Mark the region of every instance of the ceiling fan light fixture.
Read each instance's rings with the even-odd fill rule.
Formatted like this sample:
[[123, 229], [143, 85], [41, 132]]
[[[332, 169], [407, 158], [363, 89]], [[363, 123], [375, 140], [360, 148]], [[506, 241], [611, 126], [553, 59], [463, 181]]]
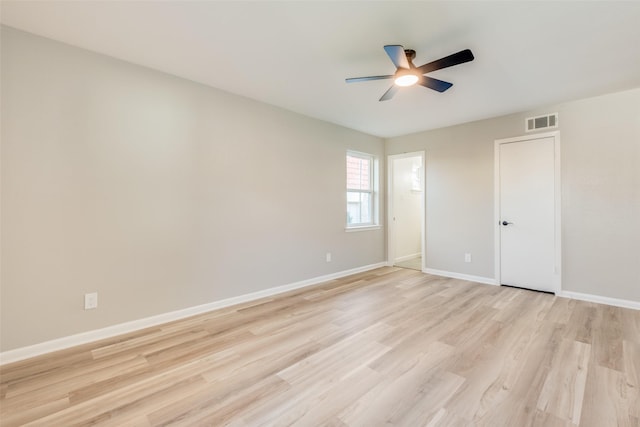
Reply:
[[393, 84], [378, 101], [386, 101], [392, 99], [395, 94], [400, 90], [400, 87], [409, 87], [417, 84], [441, 93], [446, 91], [452, 87], [452, 83], [440, 80], [426, 75], [428, 73], [475, 60], [473, 54], [470, 49], [466, 49], [420, 66], [416, 67], [412, 61], [415, 57], [415, 51], [411, 49], [405, 49], [400, 45], [385, 45], [384, 49], [396, 68], [396, 73], [389, 75], [382, 75], [351, 78], [346, 79], [347, 83], [389, 79], [393, 79]]
[[398, 76], [396, 79], [395, 77], [394, 83], [398, 86], [404, 87], [411, 86], [417, 83], [419, 79], [418, 75], [412, 74], [406, 74]]

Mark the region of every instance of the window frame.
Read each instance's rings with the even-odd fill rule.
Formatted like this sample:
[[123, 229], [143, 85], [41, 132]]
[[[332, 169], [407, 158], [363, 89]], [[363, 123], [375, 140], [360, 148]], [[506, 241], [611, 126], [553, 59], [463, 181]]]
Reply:
[[[347, 150], [345, 157], [345, 184], [346, 189], [345, 194], [345, 231], [360, 231], [380, 228], [378, 212], [378, 189], [379, 185], [378, 160], [376, 156], [372, 154], [351, 150]], [[369, 190], [349, 188], [347, 174], [347, 157], [352, 157], [369, 160]], [[369, 208], [371, 221], [364, 223], [349, 223], [348, 212], [348, 193], [369, 194]]]

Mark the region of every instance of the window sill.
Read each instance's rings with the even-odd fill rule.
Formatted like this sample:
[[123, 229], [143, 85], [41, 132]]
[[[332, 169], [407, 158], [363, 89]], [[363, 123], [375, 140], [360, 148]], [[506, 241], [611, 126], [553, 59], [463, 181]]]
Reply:
[[347, 232], [357, 232], [361, 231], [378, 230], [382, 228], [382, 226], [380, 225], [367, 225], [365, 226], [360, 226], [346, 227], [345, 230]]

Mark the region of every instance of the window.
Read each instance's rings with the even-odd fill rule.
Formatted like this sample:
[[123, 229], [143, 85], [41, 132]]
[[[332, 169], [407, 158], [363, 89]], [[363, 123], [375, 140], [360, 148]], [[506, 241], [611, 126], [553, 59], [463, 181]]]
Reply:
[[346, 195], [347, 205], [347, 228], [374, 226], [377, 222], [376, 214], [376, 204], [375, 159], [372, 155], [361, 153], [351, 152], [347, 152], [346, 161], [346, 175], [347, 191]]

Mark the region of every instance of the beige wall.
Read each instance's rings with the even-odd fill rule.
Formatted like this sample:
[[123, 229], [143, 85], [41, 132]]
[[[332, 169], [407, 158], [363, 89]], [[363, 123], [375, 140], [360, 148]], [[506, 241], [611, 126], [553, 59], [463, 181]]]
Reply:
[[[345, 155], [347, 148], [384, 157], [383, 140], [160, 73], [4, 27], [2, 34], [2, 202], [1, 347], [3, 351], [82, 332], [384, 261], [384, 230], [345, 233]], [[99, 291], [99, 308], [88, 311], [83, 310], [83, 293]], [[332, 251], [333, 261], [326, 264], [325, 252]]]
[[[427, 268], [490, 278], [494, 278], [494, 219], [493, 154], [495, 140], [524, 134], [524, 117], [558, 111], [561, 137], [562, 187], [563, 290], [640, 302], [640, 184], [640, 88], [623, 92], [542, 108], [532, 111], [389, 139], [386, 143], [387, 154], [426, 150], [427, 242]], [[464, 263], [464, 252], [472, 252], [473, 263]]]
[[[3, 27], [2, 38], [1, 245], [1, 351], [383, 261], [385, 257], [384, 230], [345, 233], [344, 155], [347, 148], [383, 156], [383, 140], [143, 68]], [[640, 301], [640, 88], [517, 114], [387, 140], [386, 154], [426, 150], [427, 260], [428, 268], [493, 278], [493, 140], [524, 134], [524, 117], [547, 112], [559, 111], [562, 148], [563, 210], [563, 290]], [[82, 310], [84, 292], [99, 291], [100, 304], [98, 310]], [[473, 263], [464, 263], [465, 252], [473, 253]], [[332, 252], [333, 263], [325, 263], [326, 251]]]

